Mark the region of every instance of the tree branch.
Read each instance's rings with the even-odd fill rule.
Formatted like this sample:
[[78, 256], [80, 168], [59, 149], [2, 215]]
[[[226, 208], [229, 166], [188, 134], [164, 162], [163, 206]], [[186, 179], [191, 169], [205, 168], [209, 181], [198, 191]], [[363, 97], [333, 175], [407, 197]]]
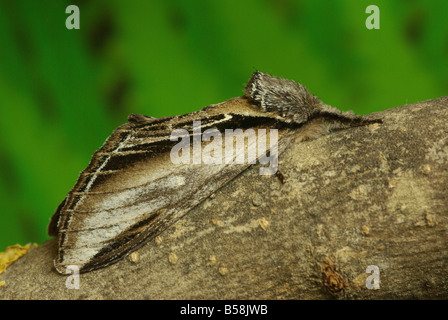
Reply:
[[[279, 168], [286, 179], [284, 185], [274, 176], [267, 177], [259, 176], [257, 166], [250, 168], [197, 207], [153, 241], [138, 250], [138, 257], [127, 258], [107, 268], [80, 275], [80, 289], [66, 289], [66, 277], [55, 273], [52, 261], [56, 254], [56, 240], [50, 240], [10, 265], [0, 277], [6, 284], [0, 288], [0, 298], [5, 299], [285, 299], [323, 299], [334, 298], [367, 299], [403, 299], [448, 298], [448, 228], [447, 166], [448, 162], [448, 97], [381, 111], [384, 123], [344, 130], [312, 141], [295, 144], [281, 155]], [[371, 265], [377, 266], [379, 271], [379, 289], [368, 290], [365, 282], [374, 284], [365, 269]]]

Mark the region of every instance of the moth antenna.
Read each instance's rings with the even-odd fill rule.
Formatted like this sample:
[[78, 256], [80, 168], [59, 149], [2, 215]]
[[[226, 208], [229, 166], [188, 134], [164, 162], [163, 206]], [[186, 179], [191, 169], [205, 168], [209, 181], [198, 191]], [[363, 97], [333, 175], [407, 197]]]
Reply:
[[336, 108], [323, 104], [321, 109], [317, 115], [312, 118], [321, 118], [328, 122], [333, 124], [334, 129], [341, 129], [351, 127], [361, 126], [376, 123], [383, 123], [382, 119], [378, 118], [368, 118], [364, 116], [357, 115], [351, 111], [342, 111]]

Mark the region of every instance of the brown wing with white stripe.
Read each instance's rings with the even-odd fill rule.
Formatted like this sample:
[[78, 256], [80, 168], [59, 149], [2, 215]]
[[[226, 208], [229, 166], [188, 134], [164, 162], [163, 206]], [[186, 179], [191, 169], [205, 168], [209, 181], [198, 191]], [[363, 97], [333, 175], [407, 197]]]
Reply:
[[[192, 121], [202, 121], [202, 132], [208, 128], [215, 128], [224, 133], [224, 129], [244, 128], [274, 128], [276, 124], [275, 115], [261, 112], [244, 98], [236, 98], [187, 115], [157, 119], [138, 115], [130, 115], [128, 123], [117, 128], [107, 140], [101, 149], [95, 152], [89, 165], [81, 174], [76, 184], [58, 208], [49, 226], [49, 234], [58, 236], [59, 247], [55, 265], [58, 272], [63, 273], [68, 265], [77, 265], [84, 272], [104, 267], [118, 260], [140, 245], [158, 234], [234, 177], [247, 168], [248, 164], [174, 164], [170, 158], [171, 148], [178, 142], [169, 140], [172, 130], [182, 128], [192, 133]], [[280, 140], [289, 129], [283, 129], [278, 132]], [[256, 144], [249, 144], [248, 148], [256, 149]]]

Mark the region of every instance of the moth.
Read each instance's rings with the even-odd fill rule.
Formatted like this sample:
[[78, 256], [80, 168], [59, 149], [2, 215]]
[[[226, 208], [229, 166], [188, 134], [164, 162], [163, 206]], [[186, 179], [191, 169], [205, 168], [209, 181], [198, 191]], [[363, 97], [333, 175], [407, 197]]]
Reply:
[[[172, 161], [173, 149], [179, 146], [179, 139], [196, 142], [196, 147], [206, 148], [214, 141], [219, 141], [218, 133], [225, 133], [230, 129], [246, 129], [234, 132], [237, 139], [250, 129], [260, 138], [262, 133], [267, 133], [264, 141], [277, 142], [268, 146], [264, 155], [257, 153], [256, 159], [260, 160], [268, 154], [280, 154], [292, 143], [325, 135], [335, 130], [381, 122], [381, 119], [373, 119], [338, 110], [323, 103], [299, 83], [257, 71], [253, 73], [244, 89], [244, 95], [185, 115], [156, 118], [135, 114], [129, 115], [127, 122], [114, 130], [101, 148], [94, 153], [88, 167], [81, 172], [76, 183], [56, 210], [48, 226], [48, 234], [58, 238], [58, 250], [54, 265], [58, 273], [65, 274], [68, 265], [77, 265], [80, 272], [87, 272], [113, 264], [155, 237], [228, 182], [249, 167], [253, 162], [236, 163], [237, 153], [230, 154], [230, 160], [208, 164], [195, 162], [189, 163]], [[262, 143], [247, 138], [248, 144], [244, 152], [256, 151]], [[213, 139], [199, 138], [204, 132], [214, 132]], [[182, 153], [187, 151], [194, 152], [195, 145], [181, 149]], [[174, 140], [172, 132], [184, 132]], [[217, 153], [224, 145], [213, 151]]]

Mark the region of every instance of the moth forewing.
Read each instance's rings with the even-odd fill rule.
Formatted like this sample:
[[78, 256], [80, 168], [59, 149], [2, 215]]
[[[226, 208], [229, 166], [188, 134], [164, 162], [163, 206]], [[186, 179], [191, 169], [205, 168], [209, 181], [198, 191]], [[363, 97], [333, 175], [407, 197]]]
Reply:
[[162, 118], [153, 118], [141, 115], [131, 114], [127, 123], [117, 128], [93, 156], [87, 168], [82, 171], [76, 184], [59, 206], [51, 220], [48, 230], [49, 234], [58, 236], [58, 253], [55, 263], [56, 270], [64, 275], [67, 265], [78, 265], [80, 272], [91, 271], [113, 263], [160, 233], [209, 196], [248, 167], [258, 161], [260, 165], [259, 174], [273, 174], [277, 172], [277, 156], [292, 142], [315, 138], [335, 130], [382, 121], [378, 119], [369, 119], [339, 110], [324, 104], [303, 86], [293, 81], [274, 77], [262, 72], [254, 72], [245, 89], [245, 97], [234, 98], [189, 114]]
[[[249, 160], [261, 158], [262, 143], [267, 155], [274, 142], [270, 138], [276, 124], [275, 116], [260, 112], [244, 98], [237, 98], [187, 115], [165, 118], [161, 121], [144, 116], [132, 115], [128, 123], [117, 128], [103, 146], [93, 156], [89, 165], [81, 174], [75, 186], [68, 194], [55, 216], [58, 234], [59, 244], [58, 256], [55, 261], [56, 270], [64, 275], [67, 265], [77, 265], [82, 273], [106, 266], [116, 261], [157, 235], [254, 162]], [[211, 163], [179, 163], [173, 162], [171, 153], [177, 142], [170, 139], [171, 133], [177, 129], [187, 130], [191, 143], [195, 138], [193, 121], [201, 123], [200, 132], [215, 132], [214, 138], [206, 135], [200, 141], [201, 158], [208, 159], [215, 157]], [[290, 129], [280, 129], [277, 134], [279, 142]], [[194, 155], [196, 146], [189, 144], [187, 153]], [[232, 130], [231, 141], [225, 134], [227, 130]], [[248, 137], [249, 128], [256, 136]], [[270, 165], [265, 161], [263, 168]]]

